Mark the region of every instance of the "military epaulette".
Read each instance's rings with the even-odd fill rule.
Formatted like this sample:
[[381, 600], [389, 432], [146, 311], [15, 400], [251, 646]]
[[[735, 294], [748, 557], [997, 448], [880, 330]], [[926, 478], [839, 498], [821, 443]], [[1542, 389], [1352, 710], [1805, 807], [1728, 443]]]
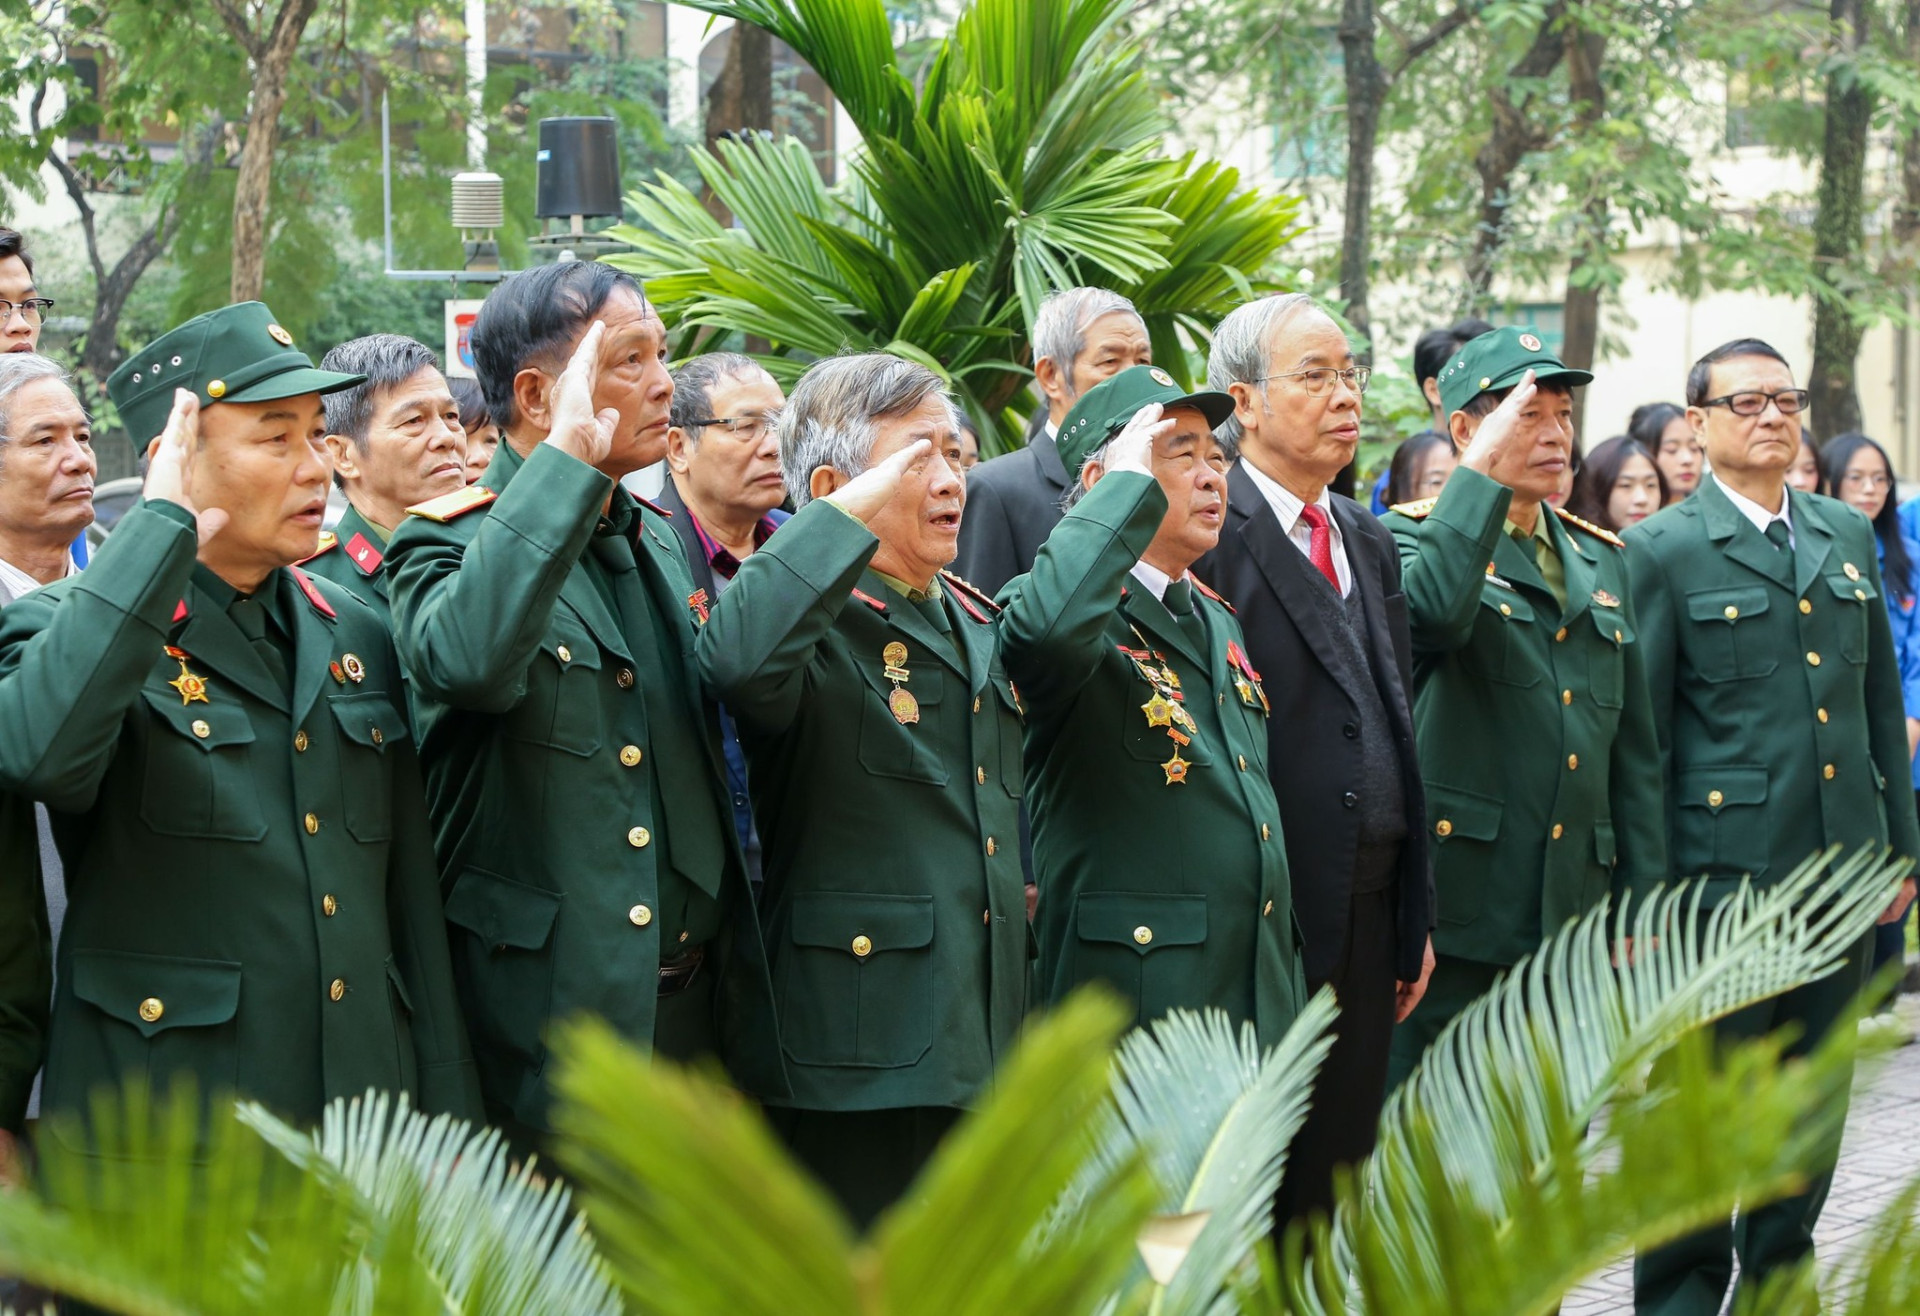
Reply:
[[489, 504], [498, 497], [497, 492], [480, 485], [471, 486], [407, 507], [407, 513], [445, 524], [461, 515]]
[[290, 568], [292, 576], [307, 598], [309, 602], [316, 610], [329, 619], [337, 619], [336, 611], [323, 595], [310, 576], [295, 567]]
[[1229, 613], [1237, 616], [1237, 611], [1232, 604], [1198, 578], [1189, 573], [1188, 577], [1193, 587], [1199, 590], [1202, 594], [1225, 607]]
[[866, 604], [875, 610], [883, 613], [887, 611], [887, 606], [885, 602], [855, 587], [850, 592], [852, 597]]
[[380, 569], [384, 559], [383, 553], [361, 533], [356, 532], [345, 546], [346, 554], [355, 567], [365, 576], [370, 577]]
[[315, 552], [300, 560], [298, 564], [303, 564], [321, 556], [338, 546], [338, 539], [333, 531], [321, 531]]
[[1394, 513], [1413, 519], [1422, 519], [1432, 511], [1438, 500], [1437, 497], [1406, 503], [1392, 505], [1389, 510]]
[[1589, 534], [1617, 548], [1624, 548], [1624, 543], [1616, 534], [1573, 514], [1563, 509], [1555, 508], [1561, 519], [1585, 531]]
[[[985, 590], [943, 568], [938, 575], [953, 588], [962, 605], [976, 620], [984, 623], [990, 621], [992, 616], [999, 614], [1003, 610]], [[976, 603], [985, 609], [984, 613], [974, 606]]]
[[642, 507], [668, 519], [672, 519], [674, 514], [671, 510], [657, 503], [638, 495], [633, 495], [636, 502]]

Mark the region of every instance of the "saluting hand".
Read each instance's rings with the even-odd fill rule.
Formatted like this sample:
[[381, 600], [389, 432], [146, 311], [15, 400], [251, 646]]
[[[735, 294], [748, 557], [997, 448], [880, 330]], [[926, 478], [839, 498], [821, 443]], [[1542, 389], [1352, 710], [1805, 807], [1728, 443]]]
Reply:
[[1109, 441], [1103, 465], [1105, 472], [1132, 471], [1152, 476], [1153, 442], [1174, 428], [1174, 420], [1162, 419], [1164, 407], [1151, 401], [1136, 412], [1118, 434]]
[[929, 439], [919, 439], [887, 457], [824, 498], [865, 523], [869, 523], [899, 493], [905, 477], [932, 458], [933, 446]]
[[549, 407], [551, 425], [544, 441], [593, 467], [607, 459], [620, 413], [611, 407], [596, 412], [592, 404], [600, 367], [599, 352], [606, 327], [597, 319], [583, 336], [555, 385]]
[[173, 406], [165, 430], [149, 447], [149, 469], [143, 485], [142, 495], [147, 501], [163, 500], [174, 503], [195, 515], [199, 545], [203, 545], [228, 524], [228, 513], [223, 509], [199, 507], [192, 496], [193, 459], [199, 443], [197, 395], [189, 390], [175, 389]]
[[1534, 371], [1529, 370], [1495, 410], [1484, 418], [1460, 459], [1460, 464], [1490, 477], [1495, 464], [1528, 439], [1521, 415], [1537, 394]]

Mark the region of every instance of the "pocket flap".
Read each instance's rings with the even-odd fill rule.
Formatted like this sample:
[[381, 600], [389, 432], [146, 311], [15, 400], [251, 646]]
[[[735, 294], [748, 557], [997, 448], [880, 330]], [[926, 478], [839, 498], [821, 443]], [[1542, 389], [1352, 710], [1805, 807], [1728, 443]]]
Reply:
[[1484, 585], [1481, 600], [1483, 605], [1493, 609], [1504, 618], [1519, 621], [1531, 621], [1534, 616], [1532, 605], [1520, 592], [1488, 583]]
[[400, 1004], [410, 1017], [413, 1012], [413, 1005], [403, 977], [400, 972], [395, 957], [388, 957], [385, 966], [388, 980]]
[[1726, 806], [1764, 804], [1768, 796], [1768, 769], [1756, 766], [1695, 767], [1677, 775], [1678, 804], [1682, 807], [1703, 808], [1716, 813]]
[[132, 1025], [146, 1038], [171, 1028], [219, 1025], [232, 1020], [237, 1012], [243, 965], [234, 962], [193, 959], [94, 949], [80, 949], [73, 952], [71, 970], [74, 994], [116, 1020]]
[[1428, 810], [1433, 819], [1432, 828], [1434, 835], [1444, 841], [1455, 836], [1490, 842], [1498, 836], [1503, 806], [1501, 800], [1454, 788], [1431, 783], [1427, 786]]
[[446, 920], [472, 932], [486, 944], [532, 950], [545, 946], [551, 935], [563, 898], [559, 893], [523, 884], [482, 870], [467, 869], [456, 880], [445, 902]]
[[406, 737], [409, 733], [407, 724], [384, 695], [330, 697], [328, 702], [344, 734], [353, 742], [382, 752], [386, 744]]
[[1617, 840], [1614, 826], [1609, 822], [1600, 822], [1595, 824], [1593, 836], [1596, 862], [1604, 867], [1613, 868], [1617, 858]]
[[1735, 623], [1744, 618], [1763, 614], [1768, 610], [1770, 602], [1767, 590], [1762, 586], [1744, 586], [1742, 587], [1713, 589], [1691, 592], [1686, 596], [1688, 615], [1694, 621]]
[[837, 892], [813, 892], [796, 895], [792, 903], [790, 936], [795, 945], [827, 949], [837, 949], [861, 959], [885, 951], [925, 948], [933, 941], [935, 918], [932, 896]]
[[1609, 607], [1594, 601], [1588, 611], [1601, 638], [1619, 646], [1633, 641], [1634, 634], [1626, 618], [1618, 606]]
[[1826, 578], [1835, 596], [1848, 601], [1863, 602], [1880, 597], [1871, 580], [1863, 574], [1858, 580], [1849, 579], [1843, 575], [1831, 575]]
[[256, 737], [245, 709], [227, 704], [196, 703], [183, 705], [180, 696], [170, 690], [160, 691], [144, 690], [143, 694], [148, 704], [166, 726], [183, 738], [205, 751], [231, 745], [252, 743]]
[[1090, 892], [1079, 895], [1075, 909], [1077, 934], [1084, 941], [1130, 945], [1142, 956], [1162, 946], [1203, 945], [1207, 936], [1206, 895], [1116, 892]]

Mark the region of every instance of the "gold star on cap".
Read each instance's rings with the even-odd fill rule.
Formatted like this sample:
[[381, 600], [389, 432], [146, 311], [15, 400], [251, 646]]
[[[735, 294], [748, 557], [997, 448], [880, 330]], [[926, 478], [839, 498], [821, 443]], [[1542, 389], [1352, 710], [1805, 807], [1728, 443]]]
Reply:
[[1170, 374], [1158, 367], [1150, 368], [1150, 378], [1164, 387], [1174, 387], [1174, 381]]
[[278, 323], [270, 323], [267, 327], [267, 332], [275, 341], [283, 346], [291, 347], [293, 343], [292, 335]]

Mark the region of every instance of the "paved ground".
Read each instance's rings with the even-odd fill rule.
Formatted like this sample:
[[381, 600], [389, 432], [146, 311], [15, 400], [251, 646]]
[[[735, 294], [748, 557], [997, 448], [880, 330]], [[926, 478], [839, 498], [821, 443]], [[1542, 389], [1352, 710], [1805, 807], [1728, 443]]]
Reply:
[[[1839, 1169], [1816, 1235], [1823, 1266], [1846, 1254], [1898, 1192], [1920, 1175], [1920, 1043], [1893, 1052], [1876, 1072], [1865, 1074], [1856, 1082]], [[1572, 1293], [1563, 1307], [1564, 1316], [1603, 1316], [1632, 1312], [1630, 1264], [1624, 1259], [1590, 1283]], [[1910, 1024], [1920, 1024], [1920, 996], [1902, 996], [1899, 1009]]]

